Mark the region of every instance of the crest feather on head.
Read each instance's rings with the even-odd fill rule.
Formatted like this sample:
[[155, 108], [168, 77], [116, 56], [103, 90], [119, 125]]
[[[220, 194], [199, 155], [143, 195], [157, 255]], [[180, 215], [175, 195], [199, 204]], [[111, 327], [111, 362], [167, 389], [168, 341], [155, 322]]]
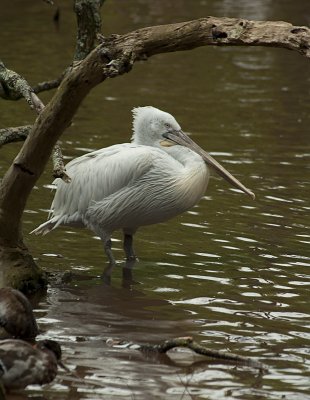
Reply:
[[144, 114], [148, 111], [155, 110], [156, 110], [156, 108], [152, 106], [140, 106], [132, 109], [133, 121], [133, 129], [134, 131], [137, 122], [141, 117]]
[[145, 115], [147, 113], [157, 110], [155, 107], [151, 106], [140, 106], [132, 109], [132, 113], [133, 117], [132, 125], [133, 135], [131, 139], [132, 140], [134, 139], [134, 135], [136, 131], [137, 132], [138, 125], [141, 120]]
[[133, 116], [133, 134], [131, 140], [138, 144], [142, 144], [153, 145], [158, 142], [160, 136], [168, 125], [172, 129], [177, 130], [181, 129], [174, 117], [170, 114], [155, 107], [151, 106], [144, 106], [140, 107], [133, 108], [132, 112]]

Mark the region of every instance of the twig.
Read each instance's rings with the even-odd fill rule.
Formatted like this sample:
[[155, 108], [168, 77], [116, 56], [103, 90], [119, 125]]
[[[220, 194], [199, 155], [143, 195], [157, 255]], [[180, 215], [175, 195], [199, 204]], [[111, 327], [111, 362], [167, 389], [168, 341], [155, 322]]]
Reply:
[[33, 90], [35, 93], [39, 93], [43, 91], [46, 91], [57, 88], [60, 84], [62, 80], [65, 73], [63, 73], [59, 78], [48, 81], [46, 81], [36, 84], [38, 85], [33, 86]]
[[[38, 115], [45, 107], [43, 103], [33, 90], [26, 80], [17, 73], [6, 68], [4, 64], [0, 60], [0, 96], [7, 99], [15, 99], [18, 97], [23, 96], [31, 108], [35, 110]], [[24, 127], [8, 128], [0, 130], [0, 146], [12, 142], [25, 140], [31, 130], [31, 126]], [[65, 167], [61, 150], [58, 141], [54, 148], [53, 156], [52, 156], [54, 167], [53, 176], [57, 178], [58, 177], [62, 179], [66, 182], [70, 182], [70, 178], [66, 173]]]
[[27, 82], [22, 76], [11, 70], [7, 69], [0, 59], [0, 97], [6, 100], [16, 101], [22, 98], [26, 98], [25, 99], [32, 108], [33, 105], [30, 96], [30, 92], [38, 93], [49, 90], [57, 88], [60, 84], [67, 71], [67, 69], [57, 78], [52, 80], [41, 82], [36, 85], [32, 87]]
[[140, 344], [109, 339], [107, 341], [108, 345], [131, 349], [138, 350], [144, 353], [152, 352], [159, 353], [165, 353], [170, 350], [177, 347], [185, 347], [190, 349], [196, 353], [205, 356], [217, 359], [225, 360], [244, 365], [254, 368], [258, 369], [262, 372], [266, 371], [267, 369], [263, 364], [248, 357], [241, 356], [236, 354], [222, 351], [210, 349], [195, 342], [192, 337], [180, 337], [176, 338], [170, 339], [156, 345], [150, 344]]
[[67, 175], [65, 166], [63, 161], [63, 157], [62, 153], [61, 148], [58, 141], [54, 147], [53, 154], [52, 153], [53, 167], [53, 177], [56, 178], [61, 178], [64, 182], [69, 183], [71, 182], [71, 178]]
[[32, 91], [30, 94], [31, 99], [32, 101], [33, 107], [37, 113], [37, 114], [41, 114], [40, 113], [45, 107], [43, 103], [36, 94]]
[[37, 107], [33, 102], [33, 98], [32, 96], [33, 90], [26, 80], [21, 76], [15, 72], [6, 68], [4, 64], [0, 61], [0, 97], [9, 100], [16, 100], [22, 97], [24, 97], [26, 101], [33, 110]]
[[13, 127], [0, 129], [0, 149], [2, 145], [3, 145], [14, 142], [23, 141], [25, 140], [32, 128], [32, 125], [27, 125], [25, 126]]
[[0, 59], [0, 97], [7, 100], [17, 100], [23, 97], [32, 109], [33, 109], [38, 113], [40, 113], [44, 107], [44, 106], [40, 99], [36, 95], [38, 92], [59, 86], [64, 74], [56, 80], [48, 82], [44, 82], [38, 85], [33, 89], [26, 80], [26, 79], [14, 71], [7, 69]]

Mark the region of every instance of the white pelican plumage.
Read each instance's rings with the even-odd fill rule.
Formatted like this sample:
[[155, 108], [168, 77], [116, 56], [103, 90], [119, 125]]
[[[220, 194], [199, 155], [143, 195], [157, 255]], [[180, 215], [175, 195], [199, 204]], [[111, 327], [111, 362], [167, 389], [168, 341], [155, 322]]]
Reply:
[[69, 184], [58, 178], [53, 182], [57, 187], [48, 221], [36, 228], [32, 233], [45, 234], [61, 225], [83, 227], [87, 227], [100, 237], [111, 266], [116, 263], [111, 250], [111, 236], [114, 231], [122, 229], [124, 233], [124, 250], [128, 261], [136, 259], [132, 245], [132, 237], [140, 226], [149, 225], [165, 221], [188, 210], [196, 204], [205, 193], [209, 178], [207, 164], [233, 185], [254, 199], [255, 195], [235, 178], [185, 134], [173, 116], [154, 107], [147, 106], [133, 109], [133, 134], [131, 143], [118, 144], [86, 154], [69, 162], [66, 169], [72, 180]]

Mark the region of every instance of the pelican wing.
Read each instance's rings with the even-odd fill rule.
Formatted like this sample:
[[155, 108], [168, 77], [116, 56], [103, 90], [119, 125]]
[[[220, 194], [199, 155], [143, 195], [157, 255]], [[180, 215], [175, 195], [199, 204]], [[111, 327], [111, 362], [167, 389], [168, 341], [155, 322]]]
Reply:
[[52, 213], [51, 218], [53, 221], [57, 217], [56, 227], [60, 224], [84, 223], [83, 219], [87, 210], [93, 203], [101, 201], [116, 192], [130, 185], [142, 176], [151, 168], [153, 158], [151, 148], [147, 146], [142, 146], [131, 144], [119, 144], [84, 155], [70, 162], [66, 167], [71, 180], [70, 184], [64, 183], [61, 179], [57, 179], [53, 182], [57, 187], [56, 195], [52, 204]]

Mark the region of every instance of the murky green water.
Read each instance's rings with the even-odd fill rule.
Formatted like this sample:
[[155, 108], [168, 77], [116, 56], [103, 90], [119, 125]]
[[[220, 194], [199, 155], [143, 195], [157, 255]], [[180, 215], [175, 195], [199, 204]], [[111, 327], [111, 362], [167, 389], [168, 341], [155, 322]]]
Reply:
[[[309, 399], [309, 269], [310, 265], [309, 202], [309, 94], [310, 90], [309, 61], [296, 54], [280, 49], [246, 48], [203, 48], [188, 52], [157, 56], [145, 63], [137, 64], [130, 74], [107, 82], [95, 89], [83, 104], [71, 128], [63, 135], [63, 150], [69, 160], [90, 150], [129, 140], [131, 120], [130, 109], [138, 105], [153, 105], [172, 113], [188, 133], [257, 195], [254, 202], [229, 187], [221, 178], [213, 177], [205, 197], [193, 210], [167, 223], [142, 229], [136, 236], [136, 250], [140, 260], [134, 270], [133, 282], [123, 279], [121, 265], [114, 273], [110, 287], [99, 279], [105, 260], [100, 241], [86, 230], [60, 229], [43, 238], [26, 236], [29, 231], [46, 219], [52, 195], [49, 189], [51, 166], [44, 174], [33, 193], [25, 212], [24, 227], [27, 242], [42, 267], [49, 271], [71, 271], [73, 275], [66, 283], [53, 280], [45, 297], [34, 299], [37, 317], [44, 336], [53, 337], [62, 343], [65, 361], [83, 380], [60, 373], [56, 381], [42, 390], [33, 388], [10, 398], [73, 399], [156, 399]], [[8, 66], [23, 74], [32, 83], [57, 76], [70, 59], [74, 45], [74, 19], [69, 2], [60, 1], [61, 17], [59, 32], [52, 25], [53, 10], [45, 2], [2, 1], [0, 16], [1, 32], [0, 39], [1, 57]], [[127, 3], [120, 1], [107, 1], [104, 10], [104, 31], [121, 33], [147, 25], [174, 22], [210, 15], [285, 20], [301, 25], [309, 23], [309, 8], [305, 1], [273, 2], [266, 0], [232, 2], [228, 0], [186, 2], [133, 0]], [[253, 370], [219, 362], [198, 360], [188, 353], [172, 353], [171, 358], [147, 358], [133, 351], [108, 347], [104, 341], [109, 337], [139, 342], [156, 342], [182, 335], [193, 335], [195, 339], [214, 349], [222, 349], [262, 360], [270, 370], [262, 377]], [[31, 123], [34, 116], [23, 103], [10, 103], [1, 101], [0, 105], [1, 127]], [[4, 173], [20, 145], [14, 144], [1, 149], [0, 174]], [[121, 236], [116, 236], [113, 246], [119, 261], [123, 258]], [[47, 102], [51, 94], [44, 94], [41, 98]]]

